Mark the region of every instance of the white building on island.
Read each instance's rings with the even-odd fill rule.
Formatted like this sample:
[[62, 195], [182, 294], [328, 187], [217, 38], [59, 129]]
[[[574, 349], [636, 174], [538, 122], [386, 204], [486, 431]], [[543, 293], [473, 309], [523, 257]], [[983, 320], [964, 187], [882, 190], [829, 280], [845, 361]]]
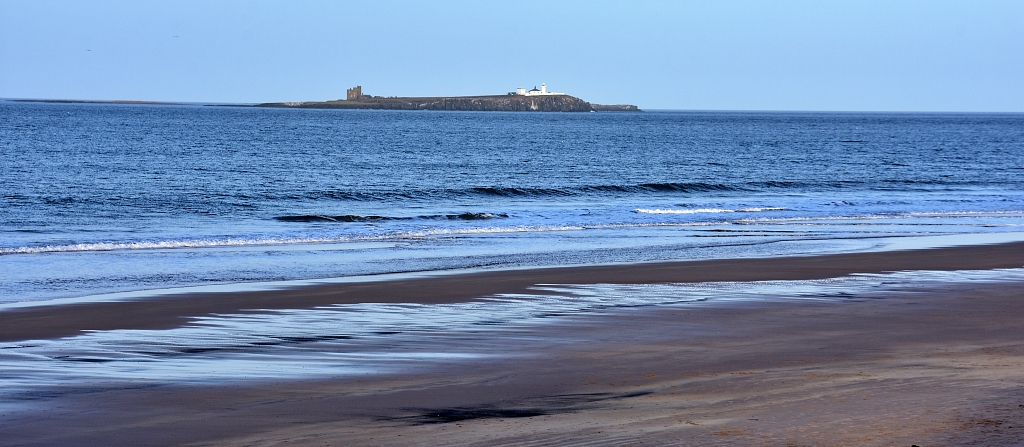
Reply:
[[540, 96], [561, 95], [565, 95], [565, 93], [551, 92], [547, 92], [546, 84], [542, 83], [539, 90], [535, 87], [528, 91], [524, 88], [517, 88], [515, 94], [522, 96]]

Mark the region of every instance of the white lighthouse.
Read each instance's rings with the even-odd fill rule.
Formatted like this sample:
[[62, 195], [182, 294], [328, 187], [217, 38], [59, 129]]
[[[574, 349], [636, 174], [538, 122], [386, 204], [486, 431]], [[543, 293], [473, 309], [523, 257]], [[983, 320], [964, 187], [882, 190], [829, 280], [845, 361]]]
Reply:
[[553, 92], [548, 92], [547, 88], [545, 83], [542, 83], [540, 89], [534, 88], [530, 90], [526, 90], [525, 88], [516, 88], [516, 95], [527, 96], [544, 96], [561, 95], [565, 95], [565, 93]]

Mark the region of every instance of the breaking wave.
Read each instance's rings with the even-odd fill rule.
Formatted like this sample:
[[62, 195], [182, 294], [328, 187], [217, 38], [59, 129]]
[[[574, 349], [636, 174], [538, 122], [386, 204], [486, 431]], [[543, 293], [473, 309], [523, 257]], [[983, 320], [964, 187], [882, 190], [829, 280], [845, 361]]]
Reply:
[[690, 193], [713, 192], [751, 192], [780, 189], [802, 188], [808, 186], [802, 183], [769, 181], [771, 182], [751, 182], [736, 184], [693, 182], [674, 182], [644, 183], [621, 185], [585, 185], [556, 188], [530, 187], [478, 187], [454, 189], [362, 192], [336, 190], [311, 192], [302, 197], [287, 196], [283, 198], [292, 199], [304, 198], [310, 200], [333, 199], [357, 201], [404, 200], [418, 200], [484, 197], [509, 197], [530, 198], [563, 197], [595, 195], [624, 195], [650, 193]]
[[477, 220], [484, 220], [510, 217], [505, 213], [460, 213], [458, 214], [449, 214], [427, 215], [412, 217], [395, 217], [372, 215], [365, 216], [359, 215], [337, 215], [333, 216], [325, 215], [297, 215], [279, 216], [274, 218], [275, 220], [289, 222], [365, 222], [388, 221], [411, 220], [419, 219], [424, 220], [464, 220], [468, 221]]
[[[0, 247], [0, 256], [7, 255], [67, 252], [85, 252], [133, 250], [188, 249], [227, 247], [251, 247], [281, 245], [365, 242], [397, 242], [443, 236], [476, 235], [512, 233], [534, 233], [587, 230], [668, 227], [701, 227], [734, 224], [783, 224], [796, 222], [828, 224], [845, 221], [884, 221], [926, 218], [1011, 218], [1006, 222], [997, 222], [1000, 227], [1017, 227], [1022, 225], [1013, 220], [1024, 215], [1024, 210], [921, 212], [890, 213], [857, 215], [783, 216], [768, 214], [756, 217], [751, 214], [772, 211], [791, 211], [783, 207], [752, 207], [748, 208], [636, 209], [632, 213], [658, 215], [740, 214], [728, 219], [688, 221], [627, 222], [539, 224], [456, 227], [425, 225], [420, 228], [394, 230], [380, 229], [375, 232], [294, 235], [266, 234], [249, 236], [128, 241], [114, 241], [26, 246]], [[306, 215], [280, 216], [274, 219], [287, 222], [371, 222], [377, 220], [405, 220], [420, 219], [473, 221], [508, 218], [506, 213], [465, 213], [429, 215], [409, 218], [397, 217], [345, 215], [337, 216]]]
[[728, 209], [710, 208], [688, 209], [636, 209], [634, 212], [645, 214], [703, 214], [708, 213], [712, 214], [717, 213], [751, 213], [769, 211], [785, 211], [789, 209], [782, 207], [758, 207], [754, 208]]
[[357, 242], [384, 242], [426, 238], [435, 236], [549, 232], [562, 231], [575, 231], [591, 229], [604, 229], [679, 226], [705, 226], [711, 223], [612, 223], [614, 224], [558, 225], [531, 225], [496, 227], [452, 228], [432, 228], [365, 235], [300, 236], [296, 237], [276, 236], [240, 237], [233, 238], [183, 239], [148, 241], [104, 242], [55, 245], [12, 247], [0, 247], [0, 255], [31, 254], [61, 252], [77, 252], [130, 250], [234, 247]]

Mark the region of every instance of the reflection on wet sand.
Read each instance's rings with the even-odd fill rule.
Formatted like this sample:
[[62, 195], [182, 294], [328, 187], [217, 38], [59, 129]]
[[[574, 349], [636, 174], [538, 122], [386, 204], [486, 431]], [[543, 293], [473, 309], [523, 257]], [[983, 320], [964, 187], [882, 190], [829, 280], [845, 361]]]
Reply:
[[523, 356], [551, 340], [537, 336], [531, 327], [556, 324], [570, 324], [577, 319], [628, 312], [632, 309], [719, 305], [748, 301], [781, 301], [794, 300], [839, 301], [860, 300], [960, 283], [1024, 281], [1024, 268], [949, 272], [917, 271], [882, 274], [862, 274], [818, 280], [653, 284], [542, 285], [533, 287], [530, 293], [497, 295], [474, 301], [448, 304], [372, 303], [336, 305], [323, 307], [195, 317], [188, 325], [174, 329], [94, 331], [72, 337], [1, 344], [0, 362], [6, 374], [0, 379], [0, 396], [21, 399], [55, 386], [66, 388], [78, 383], [105, 386], [181, 383], [214, 384], [220, 382], [275, 379], [302, 379], [402, 372], [441, 363], [498, 356]]

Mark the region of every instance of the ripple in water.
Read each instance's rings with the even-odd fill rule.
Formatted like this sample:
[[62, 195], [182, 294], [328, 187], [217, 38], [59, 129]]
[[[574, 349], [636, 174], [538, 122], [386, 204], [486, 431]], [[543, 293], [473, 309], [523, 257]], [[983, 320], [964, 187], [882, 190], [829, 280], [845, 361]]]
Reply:
[[545, 285], [528, 294], [505, 294], [472, 302], [449, 304], [353, 304], [307, 309], [219, 315], [197, 318], [185, 327], [166, 330], [128, 330], [98, 331], [61, 339], [0, 344], [0, 396], [9, 402], [51, 395], [54, 388], [73, 389], [68, 385], [113, 386], [140, 386], [167, 383], [214, 383], [224, 381], [308, 378], [396, 372], [443, 362], [466, 361], [493, 356], [528, 355], [531, 346], [546, 342], [536, 328], [557, 323], [569, 323], [582, 318], [661, 306], [688, 306], [760, 300], [801, 300], [832, 301], [874, 299], [897, 293], [913, 293], [955, 283], [1024, 281], [1024, 269], [943, 272], [923, 271], [857, 275], [823, 280], [621, 285]]

